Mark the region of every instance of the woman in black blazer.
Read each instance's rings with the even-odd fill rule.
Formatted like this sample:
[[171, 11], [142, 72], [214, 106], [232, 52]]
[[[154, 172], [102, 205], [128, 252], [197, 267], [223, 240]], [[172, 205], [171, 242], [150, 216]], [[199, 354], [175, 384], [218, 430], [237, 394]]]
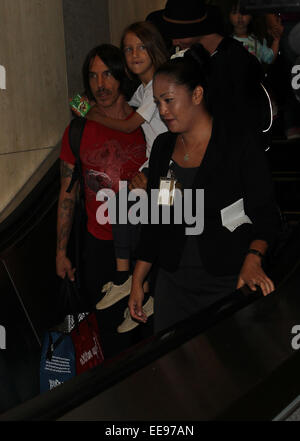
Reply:
[[[274, 290], [274, 285], [263, 269], [262, 261], [267, 251], [274, 242], [280, 229], [280, 217], [273, 194], [271, 177], [263, 150], [256, 135], [248, 131], [246, 127], [236, 127], [233, 120], [215, 121], [209, 111], [206, 95], [208, 90], [206, 72], [207, 64], [199, 47], [194, 47], [185, 53], [184, 57], [171, 60], [159, 68], [154, 79], [154, 97], [158, 105], [161, 116], [169, 128], [169, 132], [162, 134], [155, 140], [150, 157], [148, 182], [149, 220], [147, 225], [143, 225], [129, 302], [130, 313], [134, 319], [145, 322], [147, 318], [142, 306], [144, 296], [143, 283], [154, 263], [158, 264], [159, 269], [156, 281], [154, 323], [156, 332], [169, 326], [212, 304], [242, 286], [247, 284], [254, 292], [258, 285], [265, 296]], [[159, 204], [166, 204], [170, 212], [170, 222], [164, 223], [161, 216], [158, 224], [152, 221], [153, 203], [158, 203], [157, 199], [151, 197], [159, 188]], [[175, 199], [171, 199], [171, 189], [177, 187]], [[183, 209], [179, 217], [177, 208], [182, 205]]]

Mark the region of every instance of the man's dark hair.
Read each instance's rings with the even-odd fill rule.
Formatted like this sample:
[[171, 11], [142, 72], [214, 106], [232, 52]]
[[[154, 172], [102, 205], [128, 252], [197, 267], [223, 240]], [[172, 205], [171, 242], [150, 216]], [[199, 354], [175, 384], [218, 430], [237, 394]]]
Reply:
[[120, 93], [124, 95], [127, 100], [131, 97], [132, 91], [133, 93], [131, 83], [126, 73], [124, 60], [122, 52], [119, 48], [110, 44], [102, 44], [92, 49], [88, 54], [84, 62], [82, 70], [85, 93], [90, 100], [95, 99], [90, 88], [89, 75], [91, 62], [93, 61], [96, 56], [98, 56], [108, 68], [113, 76], [120, 84]]

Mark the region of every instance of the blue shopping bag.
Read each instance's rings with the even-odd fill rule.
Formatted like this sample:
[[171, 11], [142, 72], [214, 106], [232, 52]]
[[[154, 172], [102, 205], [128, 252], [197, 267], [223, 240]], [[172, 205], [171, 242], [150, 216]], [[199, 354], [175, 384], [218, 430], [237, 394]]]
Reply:
[[42, 348], [40, 363], [40, 392], [46, 392], [58, 386], [76, 375], [76, 361], [74, 345], [70, 335], [54, 331], [48, 331], [45, 335]]

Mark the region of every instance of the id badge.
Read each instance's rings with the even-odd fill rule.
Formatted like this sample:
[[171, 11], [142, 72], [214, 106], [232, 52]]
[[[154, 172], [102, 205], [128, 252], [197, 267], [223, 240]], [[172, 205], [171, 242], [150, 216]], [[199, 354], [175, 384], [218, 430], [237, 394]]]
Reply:
[[172, 178], [165, 177], [161, 177], [160, 180], [160, 184], [158, 198], [158, 205], [162, 205], [173, 206], [175, 193], [176, 185], [176, 180]]

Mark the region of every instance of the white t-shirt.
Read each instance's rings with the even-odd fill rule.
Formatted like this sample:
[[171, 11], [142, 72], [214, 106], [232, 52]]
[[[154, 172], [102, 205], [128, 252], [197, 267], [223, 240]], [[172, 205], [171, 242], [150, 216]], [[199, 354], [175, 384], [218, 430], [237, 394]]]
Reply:
[[[154, 140], [158, 135], [167, 131], [167, 127], [161, 119], [159, 113], [157, 106], [154, 102], [153, 97], [153, 93], [152, 80], [145, 86], [142, 84], [139, 86], [129, 102], [129, 105], [136, 107], [136, 112], [140, 114], [145, 121], [141, 126], [144, 132], [146, 141], [146, 157], [149, 158]], [[143, 166], [147, 166], [146, 162]]]

